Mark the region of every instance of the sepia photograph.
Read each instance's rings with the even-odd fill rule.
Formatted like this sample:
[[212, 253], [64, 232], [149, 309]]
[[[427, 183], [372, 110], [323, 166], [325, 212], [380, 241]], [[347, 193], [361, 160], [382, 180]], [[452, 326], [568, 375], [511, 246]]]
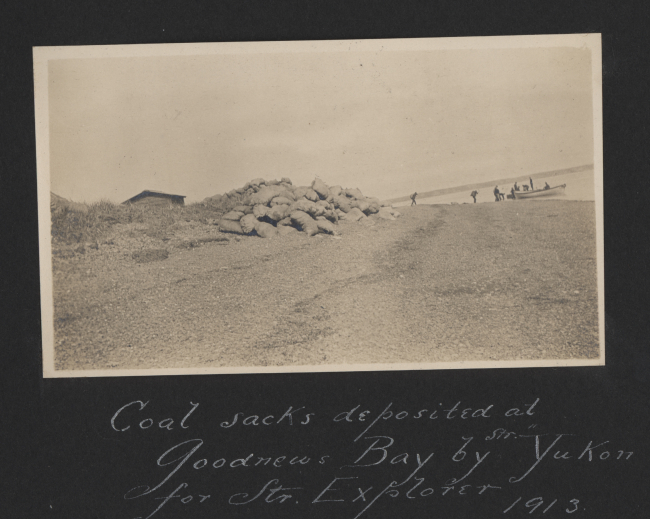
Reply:
[[591, 366], [605, 364], [604, 303], [601, 41], [598, 34], [465, 38], [178, 44], [34, 48], [34, 70], [44, 377], [73, 377], [241, 373]]

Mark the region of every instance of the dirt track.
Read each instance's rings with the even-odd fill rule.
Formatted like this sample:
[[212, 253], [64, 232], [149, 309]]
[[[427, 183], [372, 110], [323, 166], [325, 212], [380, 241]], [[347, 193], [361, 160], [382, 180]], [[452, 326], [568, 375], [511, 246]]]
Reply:
[[167, 260], [137, 265], [130, 257], [103, 255], [101, 251], [56, 264], [54, 272], [56, 369], [78, 369], [307, 365], [312, 364], [434, 362], [440, 361], [598, 358], [595, 222], [593, 202], [547, 201], [513, 202], [403, 208], [403, 216], [394, 222], [380, 221], [373, 228], [341, 221], [339, 237], [294, 235], [269, 240], [249, 236], [172, 253]]

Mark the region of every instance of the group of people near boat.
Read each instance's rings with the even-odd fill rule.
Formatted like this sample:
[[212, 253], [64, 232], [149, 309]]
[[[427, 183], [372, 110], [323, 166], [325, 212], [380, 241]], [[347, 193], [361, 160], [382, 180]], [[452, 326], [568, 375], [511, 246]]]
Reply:
[[[516, 181], [510, 191], [510, 194], [506, 197], [510, 199], [515, 199], [515, 192], [521, 190], [522, 187], [524, 191], [534, 190], [534, 185], [532, 177], [529, 177], [530, 185], [526, 184], [520, 187]], [[498, 186], [495, 186], [493, 193], [495, 197], [495, 202], [503, 201], [505, 198], [505, 193], [499, 190]], [[476, 203], [476, 197], [478, 194], [478, 190], [474, 190], [469, 194], [473, 199], [474, 203]], [[546, 181], [543, 189], [545, 190], [552, 189]]]
[[[521, 190], [522, 187], [524, 191], [534, 190], [534, 185], [532, 177], [529, 177], [530, 185], [526, 184], [522, 185], [521, 187], [515, 182], [507, 198], [511, 199], [515, 199], [515, 192]], [[496, 185], [493, 191], [496, 203], [505, 199], [505, 193], [501, 192]], [[415, 192], [410, 197], [412, 201], [411, 206], [417, 205], [416, 198], [419, 193]], [[473, 202], [476, 203], [477, 201], [478, 190], [474, 190], [469, 194], [473, 198]], [[543, 190], [552, 189], [546, 181]]]

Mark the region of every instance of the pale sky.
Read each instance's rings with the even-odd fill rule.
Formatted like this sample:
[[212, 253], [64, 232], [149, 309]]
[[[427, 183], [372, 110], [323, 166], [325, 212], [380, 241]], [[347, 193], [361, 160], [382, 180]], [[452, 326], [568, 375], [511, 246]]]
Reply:
[[464, 184], [594, 163], [593, 139], [591, 50], [558, 47], [513, 49], [229, 54], [195, 56], [63, 59], [49, 61], [50, 155], [51, 191], [78, 202], [108, 199], [119, 203], [147, 189], [186, 196], [188, 204], [240, 186], [254, 178], [291, 178], [296, 185], [308, 185], [317, 175], [328, 184], [360, 188], [365, 195], [384, 199]]

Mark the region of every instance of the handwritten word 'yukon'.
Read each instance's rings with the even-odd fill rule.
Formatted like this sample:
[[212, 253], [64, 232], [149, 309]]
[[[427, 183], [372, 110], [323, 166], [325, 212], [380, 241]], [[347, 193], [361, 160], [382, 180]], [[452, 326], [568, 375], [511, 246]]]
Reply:
[[562, 438], [574, 435], [566, 434], [556, 434], [554, 439], [542, 453], [540, 437], [546, 435], [538, 435], [530, 436], [535, 438], [535, 461], [522, 476], [518, 477], [513, 476], [509, 478], [509, 483], [518, 483], [528, 476], [540, 463], [543, 459], [560, 461], [573, 459], [582, 460], [589, 462], [597, 459], [601, 461], [612, 460], [628, 460], [633, 454], [633, 452], [626, 452], [620, 449], [617, 456], [613, 456], [611, 452], [602, 446], [610, 443], [608, 440], [595, 445], [591, 440], [578, 456], [576, 451], [571, 455], [571, 451], [557, 450], [552, 456], [548, 456], [552, 449], [558, 444]]

